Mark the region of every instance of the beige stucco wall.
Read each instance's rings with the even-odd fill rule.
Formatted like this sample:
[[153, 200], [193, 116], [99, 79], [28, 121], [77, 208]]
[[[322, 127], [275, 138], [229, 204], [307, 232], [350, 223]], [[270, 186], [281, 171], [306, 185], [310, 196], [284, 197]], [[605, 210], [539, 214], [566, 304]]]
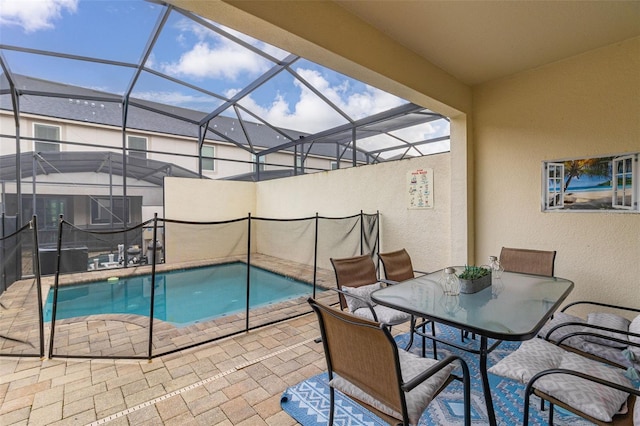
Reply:
[[[366, 213], [381, 212], [381, 251], [388, 251], [405, 247], [411, 255], [416, 269], [433, 270], [450, 263], [451, 219], [450, 154], [439, 154], [418, 158], [308, 175], [293, 178], [262, 182], [258, 183], [257, 202], [260, 215], [271, 217], [298, 217], [313, 216], [317, 211], [320, 215], [337, 217], [355, 214], [362, 210]], [[428, 168], [434, 169], [434, 209], [416, 210], [407, 208], [406, 180], [408, 172]], [[319, 259], [320, 264], [326, 267], [329, 259]]]
[[[321, 216], [340, 217], [349, 216], [360, 212], [373, 213], [381, 211], [381, 250], [388, 251], [405, 247], [411, 255], [416, 269], [433, 270], [451, 263], [451, 243], [452, 223], [451, 219], [450, 154], [439, 154], [412, 159], [261, 182], [256, 184], [224, 181], [209, 181], [169, 178], [165, 182], [165, 218], [195, 221], [216, 221], [244, 217], [249, 212], [262, 218], [297, 218], [313, 216], [317, 213]], [[434, 209], [407, 209], [407, 172], [429, 168], [434, 170]], [[305, 263], [312, 261], [313, 248], [286, 253], [287, 238], [294, 238], [294, 233], [274, 238], [267, 235], [269, 229], [278, 229], [273, 225], [265, 224], [262, 228], [257, 223], [254, 232], [260, 243], [255, 249], [259, 252], [274, 254]], [[180, 251], [186, 256], [197, 256], [212, 249], [211, 244], [207, 247], [192, 247], [192, 240], [173, 234], [167, 240], [168, 253]], [[321, 267], [330, 267], [329, 256], [340, 257], [342, 252], [332, 251], [327, 247], [320, 247], [321, 252], [329, 254], [318, 260]], [[305, 238], [314, 232], [313, 226], [307, 229], [304, 223], [294, 229], [306, 231]]]
[[502, 246], [523, 247], [557, 250], [556, 275], [573, 280], [576, 284], [570, 299], [589, 299], [640, 306], [640, 214], [607, 212], [541, 212], [541, 165], [542, 161], [578, 157], [603, 156], [640, 150], [640, 39], [636, 38], [483, 86], [474, 89], [476, 246], [476, 256], [481, 260], [498, 253]]
[[[255, 214], [256, 210], [255, 184], [251, 182], [239, 182], [216, 180], [204, 180], [167, 177], [164, 184], [165, 200], [164, 218], [176, 220], [199, 222], [215, 222], [247, 217], [248, 213]], [[217, 258], [246, 253], [246, 221], [224, 225], [198, 226], [165, 223], [165, 245], [167, 262], [178, 262]]]

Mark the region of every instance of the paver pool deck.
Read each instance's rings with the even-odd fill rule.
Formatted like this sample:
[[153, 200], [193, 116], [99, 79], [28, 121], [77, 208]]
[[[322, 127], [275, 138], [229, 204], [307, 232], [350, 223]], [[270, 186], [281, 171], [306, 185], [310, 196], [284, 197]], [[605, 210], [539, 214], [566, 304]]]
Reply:
[[[71, 359], [62, 357], [53, 359], [0, 357], [0, 425], [180, 425], [297, 425], [296, 421], [280, 408], [280, 398], [286, 388], [326, 370], [322, 344], [314, 342], [319, 335], [316, 316], [310, 313], [295, 318], [181, 351], [148, 360]], [[394, 327], [394, 334], [406, 331], [407, 326]], [[109, 339], [118, 340], [117, 334], [111, 333]]]

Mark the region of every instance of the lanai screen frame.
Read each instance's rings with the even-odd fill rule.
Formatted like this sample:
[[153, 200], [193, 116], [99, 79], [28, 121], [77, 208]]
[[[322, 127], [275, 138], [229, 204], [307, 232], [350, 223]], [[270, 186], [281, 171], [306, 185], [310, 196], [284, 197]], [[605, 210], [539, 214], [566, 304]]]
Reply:
[[[127, 136], [130, 107], [140, 108], [167, 117], [183, 121], [197, 127], [198, 139], [198, 175], [202, 178], [202, 148], [209, 134], [215, 136], [217, 140], [230, 143], [255, 155], [255, 164], [260, 164], [260, 158], [269, 154], [285, 150], [294, 150], [294, 158], [299, 156], [304, 160], [319, 144], [331, 144], [335, 146], [335, 157], [338, 167], [349, 151], [352, 157], [348, 159], [352, 166], [388, 161], [383, 155], [393, 151], [402, 153], [389, 159], [395, 160], [418, 155], [425, 155], [419, 148], [424, 145], [449, 139], [449, 135], [417, 141], [408, 141], [390, 133], [393, 131], [442, 119], [449, 121], [447, 117], [415, 104], [410, 103], [360, 119], [354, 119], [293, 70], [292, 65], [303, 58], [294, 54], [289, 54], [283, 58], [276, 58], [209, 21], [193, 13], [171, 5], [156, 3], [162, 8], [138, 61], [134, 63], [10, 45], [0, 44], [0, 65], [9, 88], [0, 86], [0, 95], [10, 95], [16, 130], [16, 180], [18, 201], [21, 205], [20, 177], [22, 173], [21, 168], [20, 141], [24, 139], [20, 134], [20, 98], [27, 95], [66, 98], [72, 96], [77, 99], [120, 103], [122, 107], [122, 174], [127, 177]], [[169, 75], [146, 65], [172, 11], [242, 46], [274, 64], [271, 68], [229, 98]], [[20, 88], [5, 56], [4, 51], [18, 52], [82, 62], [128, 68], [133, 71], [133, 75], [122, 95], [104, 93], [103, 97], [99, 96], [32, 90], [28, 88]], [[315, 133], [306, 133], [288, 130], [273, 125], [241, 105], [240, 100], [282, 72], [288, 72], [345, 119], [345, 124]], [[143, 72], [218, 99], [222, 102], [218, 107], [201, 117], [186, 116], [175, 114], [168, 105], [166, 109], [159, 108], [154, 103], [131, 97], [136, 85]], [[249, 116], [283, 138], [284, 143], [264, 149], [258, 150], [246, 130], [243, 115]], [[209, 124], [229, 108], [235, 110], [246, 144], [218, 131]], [[388, 135], [398, 144], [367, 150], [357, 143], [373, 135]], [[124, 178], [122, 197], [127, 198], [127, 184]], [[295, 175], [305, 170], [299, 170], [294, 160], [293, 169]], [[256, 180], [261, 180], [260, 167], [256, 167]], [[157, 152], [161, 154], [173, 154], [168, 152]], [[129, 217], [125, 211], [123, 217]], [[18, 212], [23, 211], [19, 205]]]

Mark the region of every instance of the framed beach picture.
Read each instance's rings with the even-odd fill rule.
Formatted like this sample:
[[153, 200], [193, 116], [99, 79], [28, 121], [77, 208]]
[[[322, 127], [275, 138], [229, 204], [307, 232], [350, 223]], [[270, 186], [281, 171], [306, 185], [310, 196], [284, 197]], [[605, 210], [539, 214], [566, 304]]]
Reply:
[[543, 187], [542, 205], [543, 211], [555, 211], [560, 210], [577, 211], [620, 211], [639, 212], [638, 203], [640, 191], [640, 168], [638, 164], [639, 153], [627, 153], [613, 156], [561, 160], [544, 162], [542, 175]]

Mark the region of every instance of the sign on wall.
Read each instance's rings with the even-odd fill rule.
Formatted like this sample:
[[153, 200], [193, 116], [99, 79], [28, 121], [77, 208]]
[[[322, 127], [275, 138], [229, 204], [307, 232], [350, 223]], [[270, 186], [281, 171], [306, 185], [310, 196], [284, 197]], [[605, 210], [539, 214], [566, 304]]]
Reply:
[[420, 169], [418, 170], [407, 172], [407, 183], [408, 205], [408, 209], [428, 209], [433, 208], [433, 169]]

